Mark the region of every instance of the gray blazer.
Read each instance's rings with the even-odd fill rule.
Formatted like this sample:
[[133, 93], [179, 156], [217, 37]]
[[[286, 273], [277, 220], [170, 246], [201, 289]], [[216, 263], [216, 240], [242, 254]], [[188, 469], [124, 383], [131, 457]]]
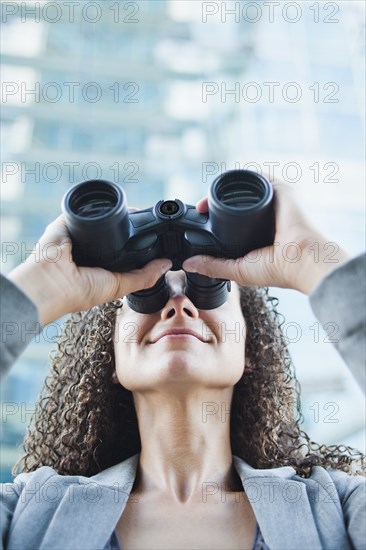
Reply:
[[[34, 472], [19, 474], [13, 482], [2, 484], [0, 506], [2, 541], [3, 547], [10, 550], [59, 549], [102, 549], [109, 539], [122, 513], [135, 479], [139, 458], [137, 454], [128, 459], [91, 477], [58, 475], [54, 469], [44, 466]], [[314, 467], [310, 478], [303, 479], [289, 466], [264, 470], [254, 469], [237, 456], [233, 456], [233, 464], [241, 479], [266, 543], [272, 549], [358, 549], [366, 549], [366, 483], [363, 477], [353, 477], [337, 470]], [[346, 263], [326, 277], [310, 297], [313, 310], [322, 324], [331, 321], [338, 324], [340, 337], [337, 347], [361, 386], [365, 385], [364, 337], [365, 321], [363, 309], [360, 305], [365, 303], [364, 265], [366, 259], [362, 256]], [[1, 282], [7, 295], [3, 320], [20, 319], [19, 308], [24, 322], [31, 326], [37, 323], [36, 310], [23, 294], [7, 280]], [[27, 342], [19, 343], [15, 335], [3, 345], [3, 369], [8, 370]]]

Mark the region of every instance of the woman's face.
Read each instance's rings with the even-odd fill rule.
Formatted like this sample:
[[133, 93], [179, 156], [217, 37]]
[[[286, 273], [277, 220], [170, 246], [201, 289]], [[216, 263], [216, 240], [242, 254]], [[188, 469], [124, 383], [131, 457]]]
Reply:
[[228, 300], [221, 307], [211, 310], [198, 310], [184, 293], [185, 273], [181, 271], [167, 273], [166, 278], [170, 291], [170, 297], [164, 308], [153, 314], [140, 314], [130, 309], [125, 298], [123, 308], [117, 312], [115, 342], [116, 373], [119, 382], [130, 391], [140, 391], [158, 389], [173, 389], [172, 384], [179, 383], [181, 389], [185, 384], [194, 387], [221, 388], [233, 386], [243, 375], [245, 356], [245, 324], [240, 305], [239, 290], [236, 284], [232, 283]]

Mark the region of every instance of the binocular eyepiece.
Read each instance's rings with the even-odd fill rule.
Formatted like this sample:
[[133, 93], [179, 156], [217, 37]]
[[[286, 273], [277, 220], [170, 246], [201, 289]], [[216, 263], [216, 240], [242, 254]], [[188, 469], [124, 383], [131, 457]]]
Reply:
[[[266, 178], [250, 170], [233, 170], [224, 173], [215, 179], [208, 190], [208, 214], [199, 214], [193, 205], [184, 204], [181, 200], [161, 200], [153, 207], [135, 212], [128, 212], [126, 194], [120, 186], [104, 180], [89, 180], [76, 185], [67, 191], [61, 204], [73, 245], [72, 252], [75, 263], [80, 266], [98, 266], [112, 271], [125, 272], [140, 268], [153, 259], [166, 257], [172, 259], [174, 271], [181, 269], [184, 260], [197, 254], [236, 259], [251, 251], [274, 243], [275, 221], [272, 186]], [[225, 303], [231, 282], [187, 272], [185, 293], [198, 309], [213, 309]], [[130, 307], [140, 313], [155, 313], [164, 307], [169, 298], [169, 290], [164, 275], [152, 288], [129, 294], [127, 298]]]

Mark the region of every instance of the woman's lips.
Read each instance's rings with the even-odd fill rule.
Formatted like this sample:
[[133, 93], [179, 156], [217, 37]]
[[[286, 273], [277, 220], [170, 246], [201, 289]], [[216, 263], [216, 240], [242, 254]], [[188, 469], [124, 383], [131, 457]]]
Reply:
[[185, 339], [189, 339], [193, 337], [205, 343], [207, 342], [203, 338], [200, 334], [194, 331], [189, 329], [179, 328], [171, 329], [165, 331], [161, 333], [155, 338], [151, 341], [151, 345], [157, 342], [163, 338], [180, 339], [184, 340]]

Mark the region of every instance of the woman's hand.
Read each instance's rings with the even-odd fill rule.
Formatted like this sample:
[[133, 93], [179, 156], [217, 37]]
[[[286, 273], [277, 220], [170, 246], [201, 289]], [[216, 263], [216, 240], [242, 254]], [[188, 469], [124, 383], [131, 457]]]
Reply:
[[[295, 289], [307, 294], [312, 292], [325, 275], [337, 267], [344, 261], [348, 259], [348, 255], [334, 242], [330, 242], [314, 228], [296, 203], [293, 190], [289, 185], [276, 180], [273, 185], [275, 193], [276, 231], [274, 245], [262, 248], [251, 252], [244, 257], [234, 260], [229, 260], [204, 256], [197, 256], [187, 259], [183, 264], [183, 269], [189, 272], [197, 272], [207, 276], [232, 280], [242, 285], [274, 286]], [[207, 197], [197, 203], [196, 208], [200, 213], [208, 212]]]
[[35, 304], [38, 308], [41, 323], [46, 324], [59, 318], [67, 313], [84, 310], [93, 306], [120, 298], [130, 293], [153, 286], [163, 273], [169, 270], [172, 264], [170, 260], [157, 259], [140, 268], [127, 273], [114, 273], [101, 268], [79, 267], [72, 261], [72, 245], [63, 215], [60, 215], [57, 219], [47, 226], [34, 251], [25, 262], [18, 266], [8, 274], [8, 278], [18, 286]]

